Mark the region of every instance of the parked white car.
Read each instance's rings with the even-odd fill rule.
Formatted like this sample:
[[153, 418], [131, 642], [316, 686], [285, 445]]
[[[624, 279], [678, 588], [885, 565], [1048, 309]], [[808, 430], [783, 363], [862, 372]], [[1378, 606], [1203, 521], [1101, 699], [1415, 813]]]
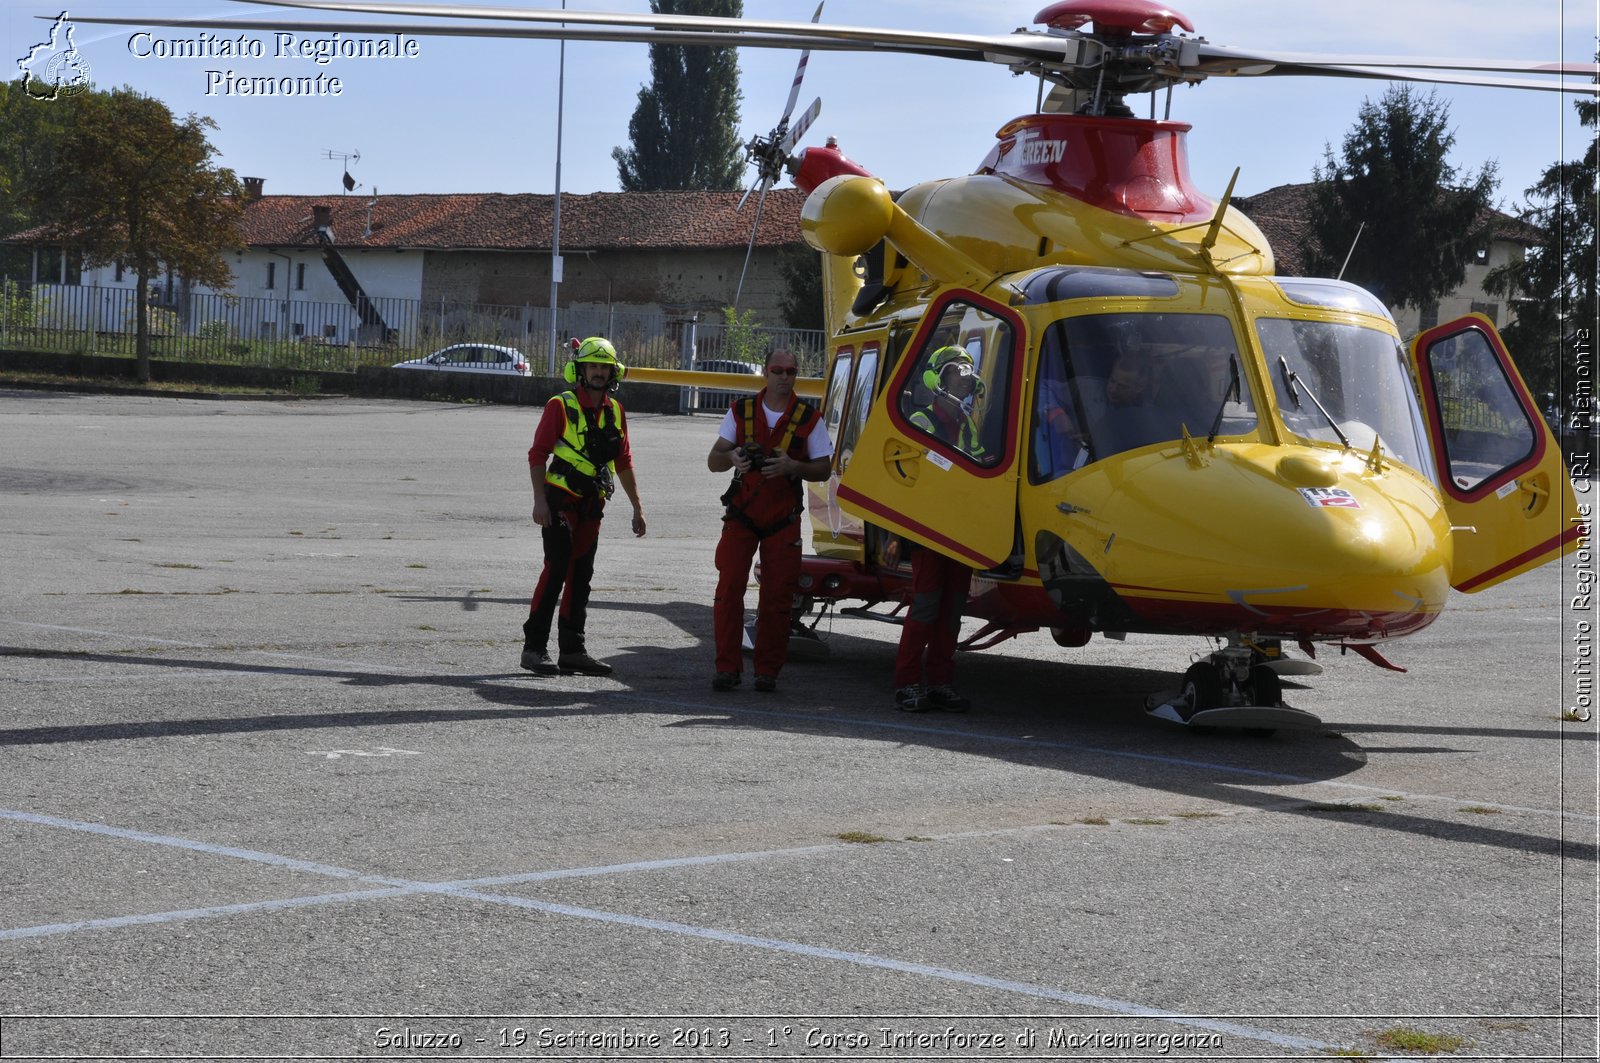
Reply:
[[466, 372], [502, 373], [527, 377], [533, 375], [526, 357], [514, 348], [502, 346], [478, 344], [456, 344], [442, 349], [424, 358], [398, 363], [392, 368]]

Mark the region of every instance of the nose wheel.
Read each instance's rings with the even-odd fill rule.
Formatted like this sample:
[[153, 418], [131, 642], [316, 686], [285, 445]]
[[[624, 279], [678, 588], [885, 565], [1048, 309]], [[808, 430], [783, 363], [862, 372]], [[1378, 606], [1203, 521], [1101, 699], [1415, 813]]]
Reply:
[[1284, 728], [1312, 730], [1322, 727], [1319, 717], [1282, 704], [1282, 686], [1277, 670], [1261, 661], [1259, 653], [1236, 641], [1189, 667], [1178, 691], [1157, 693], [1146, 698], [1146, 714], [1161, 720], [1199, 730], [1226, 729], [1267, 737]]

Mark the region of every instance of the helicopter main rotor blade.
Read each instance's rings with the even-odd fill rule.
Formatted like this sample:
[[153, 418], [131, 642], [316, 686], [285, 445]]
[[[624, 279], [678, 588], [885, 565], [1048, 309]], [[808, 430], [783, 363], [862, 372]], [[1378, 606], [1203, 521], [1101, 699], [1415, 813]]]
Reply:
[[1600, 85], [1590, 81], [1581, 82], [1476, 76], [1470, 74], [1395, 68], [1319, 65], [1287, 65], [1247, 67], [1232, 71], [1212, 72], [1211, 77], [1297, 76], [1324, 77], [1342, 77], [1375, 80], [1401, 81], [1572, 93], [1600, 96]]
[[819, 114], [821, 109], [821, 101], [818, 97], [801, 115], [785, 135], [780, 145], [780, 149], [785, 156], [789, 155], [794, 147], [800, 140]]
[[[1104, 71], [1117, 92], [1146, 92], [1176, 84], [1199, 82], [1211, 76], [1334, 76], [1463, 84], [1597, 95], [1596, 86], [1584, 82], [1452, 76], [1429, 72], [1438, 69], [1487, 70], [1529, 74], [1596, 76], [1596, 64], [1500, 60], [1477, 61], [1420, 57], [1311, 56], [1306, 53], [1259, 53], [1213, 46], [1202, 39], [1163, 34], [1135, 38], [1130, 46], [1109, 47], [1090, 33], [1021, 31], [1005, 35], [932, 34], [890, 29], [690, 16], [453, 6], [448, 4], [349, 2], [338, 0], [261, 0], [284, 8], [499, 20], [499, 25], [294, 22], [263, 19], [75, 17], [79, 23], [320, 32], [395, 33], [435, 36], [528, 38], [914, 54], [1002, 64], [1019, 73], [1032, 73], [1091, 89]], [[555, 23], [548, 26], [507, 24], [521, 22]]]
[[1197, 49], [1199, 69], [1212, 73], [1226, 74], [1229, 67], [1253, 67], [1267, 65], [1278, 68], [1296, 68], [1297, 73], [1315, 73], [1324, 68], [1336, 68], [1344, 70], [1394, 67], [1415, 70], [1451, 70], [1548, 75], [1570, 75], [1593, 78], [1600, 74], [1600, 65], [1592, 62], [1556, 62], [1532, 60], [1455, 58], [1416, 56], [1351, 55], [1290, 52], [1260, 52], [1217, 46], [1201, 42]]
[[879, 45], [826, 38], [808, 40], [793, 37], [713, 32], [689, 32], [618, 28], [586, 28], [526, 26], [451, 25], [431, 23], [340, 22], [201, 18], [73, 16], [74, 23], [132, 26], [163, 26], [180, 28], [255, 30], [318, 33], [364, 33], [483, 38], [566, 40], [677, 45], [849, 51], [877, 51], [982, 61], [986, 58], [981, 52], [949, 48]]
[[[825, 48], [823, 40], [836, 41], [835, 50], [847, 50], [844, 42], [853, 42], [862, 50], [908, 51], [924, 55], [924, 49], [937, 49], [939, 54], [957, 51], [973, 53], [962, 57], [981, 59], [985, 53], [1043, 60], [1062, 58], [1062, 42], [1076, 35], [1055, 36], [1025, 31], [1019, 34], [989, 35], [933, 33], [877, 27], [837, 26], [796, 22], [672, 14], [597, 12], [553, 9], [459, 6], [455, 4], [329, 0], [238, 0], [297, 9], [361, 13], [564, 24], [568, 39], [614, 39], [609, 36], [592, 37], [582, 27], [621, 26], [646, 27], [660, 31], [720, 33], [729, 38], [742, 38], [751, 32], [766, 38], [794, 37], [793, 48]], [[738, 47], [743, 41], [731, 39], [716, 43]], [[204, 27], [203, 20], [189, 23]]]

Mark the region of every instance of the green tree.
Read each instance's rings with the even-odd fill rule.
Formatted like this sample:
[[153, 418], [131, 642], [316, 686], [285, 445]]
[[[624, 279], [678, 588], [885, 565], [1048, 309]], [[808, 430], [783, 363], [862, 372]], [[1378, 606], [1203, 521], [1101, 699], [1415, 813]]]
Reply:
[[210, 119], [191, 115], [179, 122], [163, 103], [126, 88], [104, 93], [92, 92], [48, 105], [70, 107], [70, 118], [47, 170], [38, 174], [30, 195], [38, 220], [51, 228], [57, 240], [81, 252], [86, 268], [120, 262], [138, 278], [136, 329], [137, 372], [141, 382], [149, 379], [149, 310], [145, 292], [162, 270], [216, 288], [227, 287], [232, 274], [222, 254], [241, 247], [237, 224], [242, 207], [239, 184], [232, 170], [214, 167], [206, 130], [217, 128]]
[[[1537, 183], [1524, 191], [1528, 204], [1519, 217], [1542, 232], [1542, 243], [1530, 249], [1523, 261], [1495, 268], [1485, 280], [1484, 289], [1515, 301], [1516, 319], [1501, 332], [1530, 388], [1538, 394], [1565, 392], [1561, 371], [1569, 338], [1584, 327], [1590, 330], [1589, 344], [1600, 321], [1597, 285], [1600, 269], [1596, 253], [1597, 221], [1600, 217], [1600, 173], [1596, 139], [1592, 137], [1581, 160], [1556, 163], [1546, 169]], [[1579, 99], [1575, 104], [1581, 123], [1592, 130], [1600, 120], [1600, 102]]]
[[1430, 92], [1424, 96], [1408, 85], [1390, 88], [1378, 102], [1364, 101], [1357, 122], [1344, 139], [1340, 157], [1327, 145], [1323, 164], [1315, 169], [1305, 261], [1312, 275], [1339, 275], [1370, 290], [1391, 306], [1424, 307], [1462, 284], [1467, 264], [1481, 243], [1497, 180], [1492, 161], [1475, 173], [1461, 174], [1447, 160], [1456, 137], [1448, 126], [1449, 104]]
[[[651, 83], [639, 90], [637, 106], [629, 122], [630, 148], [613, 148], [622, 190], [631, 192], [669, 190], [730, 190], [740, 187], [744, 169], [743, 148], [737, 133], [740, 99], [736, 50], [730, 47], [650, 45]], [[651, 11], [660, 14], [701, 15], [734, 18], [742, 16], [742, 0], [651, 0]]]
[[[34, 194], [42, 175], [52, 171], [71, 115], [71, 103], [67, 100], [47, 102], [32, 98], [26, 91], [23, 78], [10, 82], [0, 82], [0, 238], [27, 230], [39, 223], [33, 206]], [[27, 277], [31, 264], [31, 251], [24, 247], [0, 247], [0, 276]]]
[[784, 248], [779, 252], [778, 263], [782, 284], [779, 299], [779, 306], [789, 327], [795, 329], [826, 329], [822, 272], [821, 254], [805, 244], [796, 244]]

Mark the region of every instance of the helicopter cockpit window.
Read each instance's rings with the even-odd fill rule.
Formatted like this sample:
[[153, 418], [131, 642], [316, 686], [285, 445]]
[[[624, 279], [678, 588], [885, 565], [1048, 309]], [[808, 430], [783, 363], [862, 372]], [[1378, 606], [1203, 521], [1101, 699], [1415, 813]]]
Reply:
[[1147, 298], [1173, 298], [1179, 293], [1179, 287], [1175, 279], [1167, 273], [1103, 267], [1048, 267], [1036, 271], [1023, 286], [1024, 303], [1037, 304], [1087, 297], [1132, 296]]
[[1041, 343], [1031, 431], [1030, 481], [1047, 482], [1092, 462], [1130, 449], [1180, 439], [1185, 430], [1194, 437], [1243, 435], [1252, 432], [1258, 423], [1248, 385], [1240, 373], [1237, 349], [1229, 320], [1222, 316], [1141, 312], [1081, 316], [1061, 319], [1047, 328]]
[[1519, 402], [1516, 392], [1484, 334], [1472, 328], [1429, 345], [1427, 353], [1452, 484], [1463, 492], [1470, 492], [1485, 480], [1526, 460], [1534, 453], [1540, 431]]
[[1354, 325], [1282, 319], [1261, 319], [1256, 326], [1285, 427], [1302, 438], [1339, 444], [1368, 453], [1377, 442], [1382, 453], [1428, 475], [1430, 463], [1424, 460], [1426, 438], [1414, 390], [1395, 340], [1383, 332]]
[[1297, 304], [1321, 308], [1362, 312], [1392, 320], [1387, 307], [1368, 291], [1350, 283], [1331, 279], [1273, 278], [1274, 282], [1289, 301]]
[[984, 466], [995, 466], [1005, 457], [1013, 332], [1006, 320], [959, 301], [948, 306], [914, 358], [906, 386], [899, 397], [899, 412], [915, 429]]

